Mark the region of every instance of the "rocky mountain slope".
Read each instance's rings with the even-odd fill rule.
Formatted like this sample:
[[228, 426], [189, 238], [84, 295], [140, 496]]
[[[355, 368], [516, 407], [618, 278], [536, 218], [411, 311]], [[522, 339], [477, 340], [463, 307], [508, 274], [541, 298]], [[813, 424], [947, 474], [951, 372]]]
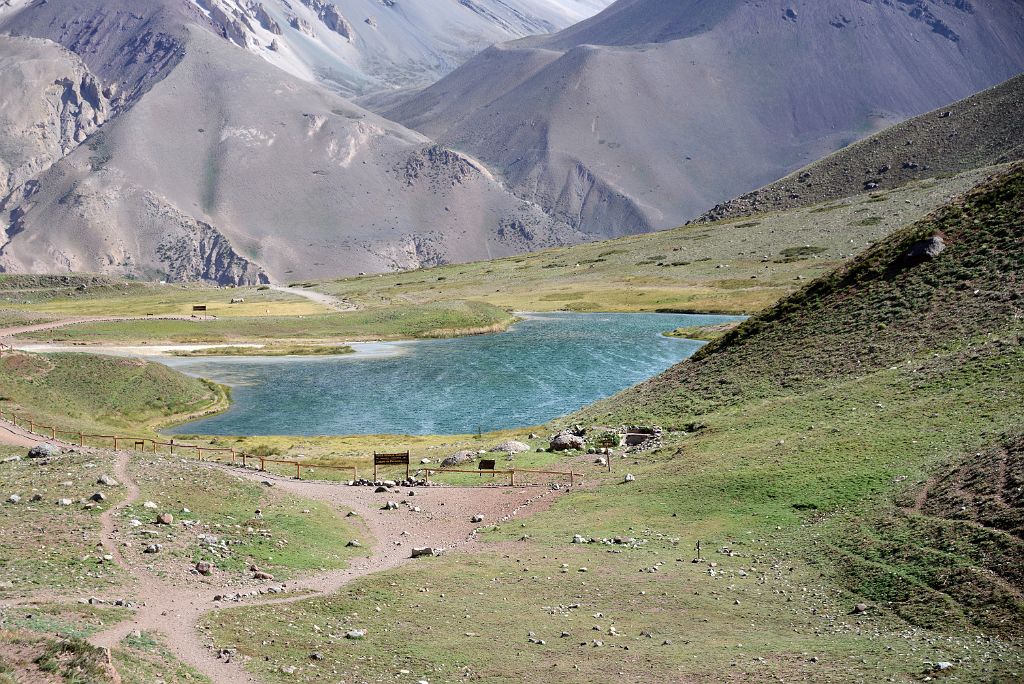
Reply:
[[[383, 270], [484, 258], [580, 240], [578, 233], [506, 191], [479, 162], [436, 145], [426, 137], [372, 114], [314, 84], [303, 82], [217, 36], [194, 5], [168, 0], [163, 2], [78, 0], [74, 2], [10, 6], [0, 17], [0, 32], [47, 39], [9, 38], [6, 42], [47, 53], [50, 67], [29, 75], [25, 59], [7, 60], [2, 78], [17, 81], [24, 103], [18, 111], [4, 107], [16, 120], [3, 148], [13, 150], [8, 192], [0, 200], [0, 268], [14, 272], [87, 271], [156, 279], [205, 279], [229, 284]], [[67, 78], [108, 99], [79, 103], [65, 97], [69, 114], [42, 115], [54, 100], [54, 79]], [[39, 150], [22, 140], [35, 124], [51, 148]], [[65, 134], [68, 116], [80, 127]], [[70, 135], [73, 144], [58, 143]], [[106, 120], [98, 131], [97, 116]]]
[[442, 77], [481, 50], [497, 42], [563, 29], [602, 10], [612, 0], [404, 0], [400, 2], [371, 0], [192, 0], [224, 38], [305, 80], [318, 82], [344, 95], [360, 95], [393, 88], [424, 87]]
[[431, 87], [384, 107], [382, 114], [479, 159], [506, 179], [515, 192], [586, 232], [603, 233], [647, 230], [677, 225], [719, 202], [755, 188], [876, 130], [998, 83], [1024, 70], [1024, 8], [1017, 2], [862, 1], [730, 0], [726, 2], [620, 0], [600, 14], [558, 34], [528, 38], [489, 49]]
[[731, 219], [753, 214], [797, 208], [868, 192], [880, 192], [902, 186], [911, 181], [951, 175], [970, 169], [1024, 159], [1024, 76], [1018, 76], [1002, 84], [960, 101], [901, 123], [822, 159], [764, 187], [719, 205], [699, 217], [699, 223]]

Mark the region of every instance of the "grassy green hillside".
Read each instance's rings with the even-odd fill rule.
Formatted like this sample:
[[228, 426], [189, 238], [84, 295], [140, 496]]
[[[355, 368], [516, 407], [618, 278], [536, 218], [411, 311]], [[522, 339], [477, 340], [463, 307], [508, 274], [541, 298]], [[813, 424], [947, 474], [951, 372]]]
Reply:
[[41, 354], [5, 353], [0, 358], [0, 400], [5, 410], [12, 410], [30, 416], [38, 423], [87, 432], [115, 430], [144, 432], [189, 415], [223, 408], [227, 402], [222, 389], [204, 381], [186, 376], [162, 365], [141, 360], [84, 354]]
[[[587, 418], [617, 422], [645, 419], [679, 424], [701, 414], [745, 400], [790, 395], [845, 378], [855, 377], [899, 363], [927, 362], [923, 355], [933, 352], [952, 352], [967, 345], [984, 343], [1014, 349], [1022, 329], [1024, 298], [1020, 276], [1024, 260], [1021, 244], [1021, 218], [1024, 214], [1024, 168], [1017, 166], [925, 219], [902, 230], [843, 267], [820, 279], [702, 349], [691, 361], [586, 411]], [[941, 236], [947, 249], [935, 260], [913, 260], [906, 257], [914, 244], [933, 236]]]
[[[615, 459], [613, 476], [600, 475], [587, 456], [562, 457], [590, 474], [592, 486], [566, 495], [524, 521], [490, 526], [477, 553], [446, 556], [355, 583], [337, 595], [270, 609], [239, 607], [206, 621], [218, 644], [236, 646], [266, 681], [333, 682], [335, 669], [367, 681], [391, 681], [398, 670], [434, 682], [557, 682], [628, 681], [919, 681], [936, 676], [935, 663], [951, 663], [943, 681], [1018, 682], [1024, 672], [1021, 516], [1020, 406], [1024, 405], [1024, 351], [1021, 341], [1024, 168], [1017, 167], [914, 226], [907, 228], [708, 346], [698, 359], [567, 420], [623, 422], [655, 420], [676, 428], [657, 451]], [[322, 638], [311, 625], [368, 629], [366, 640], [341, 644]], [[906, 259], [912, 244], [941, 233], [947, 248], [933, 260]], [[246, 630], [260, 623], [270, 645], [252, 645]], [[618, 537], [626, 543], [573, 544], [574, 534], [596, 539]], [[306, 654], [323, 653], [324, 662], [310, 668]]]

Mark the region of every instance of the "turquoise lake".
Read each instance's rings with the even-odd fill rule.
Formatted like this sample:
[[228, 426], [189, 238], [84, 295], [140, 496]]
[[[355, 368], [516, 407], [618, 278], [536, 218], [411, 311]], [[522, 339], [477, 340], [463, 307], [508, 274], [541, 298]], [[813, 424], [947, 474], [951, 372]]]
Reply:
[[423, 434], [458, 434], [537, 425], [573, 411], [651, 377], [695, 353], [704, 343], [667, 337], [662, 332], [685, 326], [716, 324], [738, 319], [728, 316], [668, 314], [523, 314], [524, 320], [505, 333], [452, 339], [355, 345], [360, 353], [342, 357], [158, 359], [184, 372], [232, 386], [233, 405], [228, 412], [177, 427], [176, 434], [246, 435]]

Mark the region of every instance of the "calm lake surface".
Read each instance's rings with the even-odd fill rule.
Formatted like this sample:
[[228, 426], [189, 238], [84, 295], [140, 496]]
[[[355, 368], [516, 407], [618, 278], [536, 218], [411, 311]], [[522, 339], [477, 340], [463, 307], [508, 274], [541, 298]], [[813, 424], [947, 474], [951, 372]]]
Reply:
[[355, 345], [360, 353], [339, 357], [157, 359], [186, 373], [210, 379], [233, 387], [233, 406], [227, 413], [179, 426], [175, 433], [225, 435], [459, 434], [540, 424], [575, 410], [653, 376], [695, 353], [703, 343], [666, 337], [660, 333], [680, 327], [721, 323], [738, 319], [728, 316], [659, 314], [554, 314], [524, 314], [525, 320], [504, 333], [455, 339]]

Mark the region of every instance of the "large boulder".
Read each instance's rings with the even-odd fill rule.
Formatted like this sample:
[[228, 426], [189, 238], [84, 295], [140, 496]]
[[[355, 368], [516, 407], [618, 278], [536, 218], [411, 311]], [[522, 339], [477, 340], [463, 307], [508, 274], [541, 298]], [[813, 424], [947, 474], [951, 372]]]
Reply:
[[935, 259], [945, 250], [946, 245], [942, 237], [937, 234], [926, 239], [917, 242], [912, 245], [907, 253], [906, 257], [912, 261], [921, 261]]
[[550, 442], [550, 447], [552, 451], [584, 450], [586, 447], [586, 443], [583, 437], [567, 432], [563, 432], [554, 436]]
[[451, 455], [442, 461], [441, 466], [446, 468], [460, 465], [475, 461], [478, 455], [477, 451], [463, 450]]
[[525, 443], [513, 440], [509, 440], [498, 445], [490, 449], [490, 452], [495, 453], [506, 453], [512, 455], [514, 455], [531, 451], [531, 447]]
[[41, 443], [31, 448], [28, 453], [28, 458], [47, 458], [55, 456], [61, 453], [60, 449], [55, 445], [47, 443]]

